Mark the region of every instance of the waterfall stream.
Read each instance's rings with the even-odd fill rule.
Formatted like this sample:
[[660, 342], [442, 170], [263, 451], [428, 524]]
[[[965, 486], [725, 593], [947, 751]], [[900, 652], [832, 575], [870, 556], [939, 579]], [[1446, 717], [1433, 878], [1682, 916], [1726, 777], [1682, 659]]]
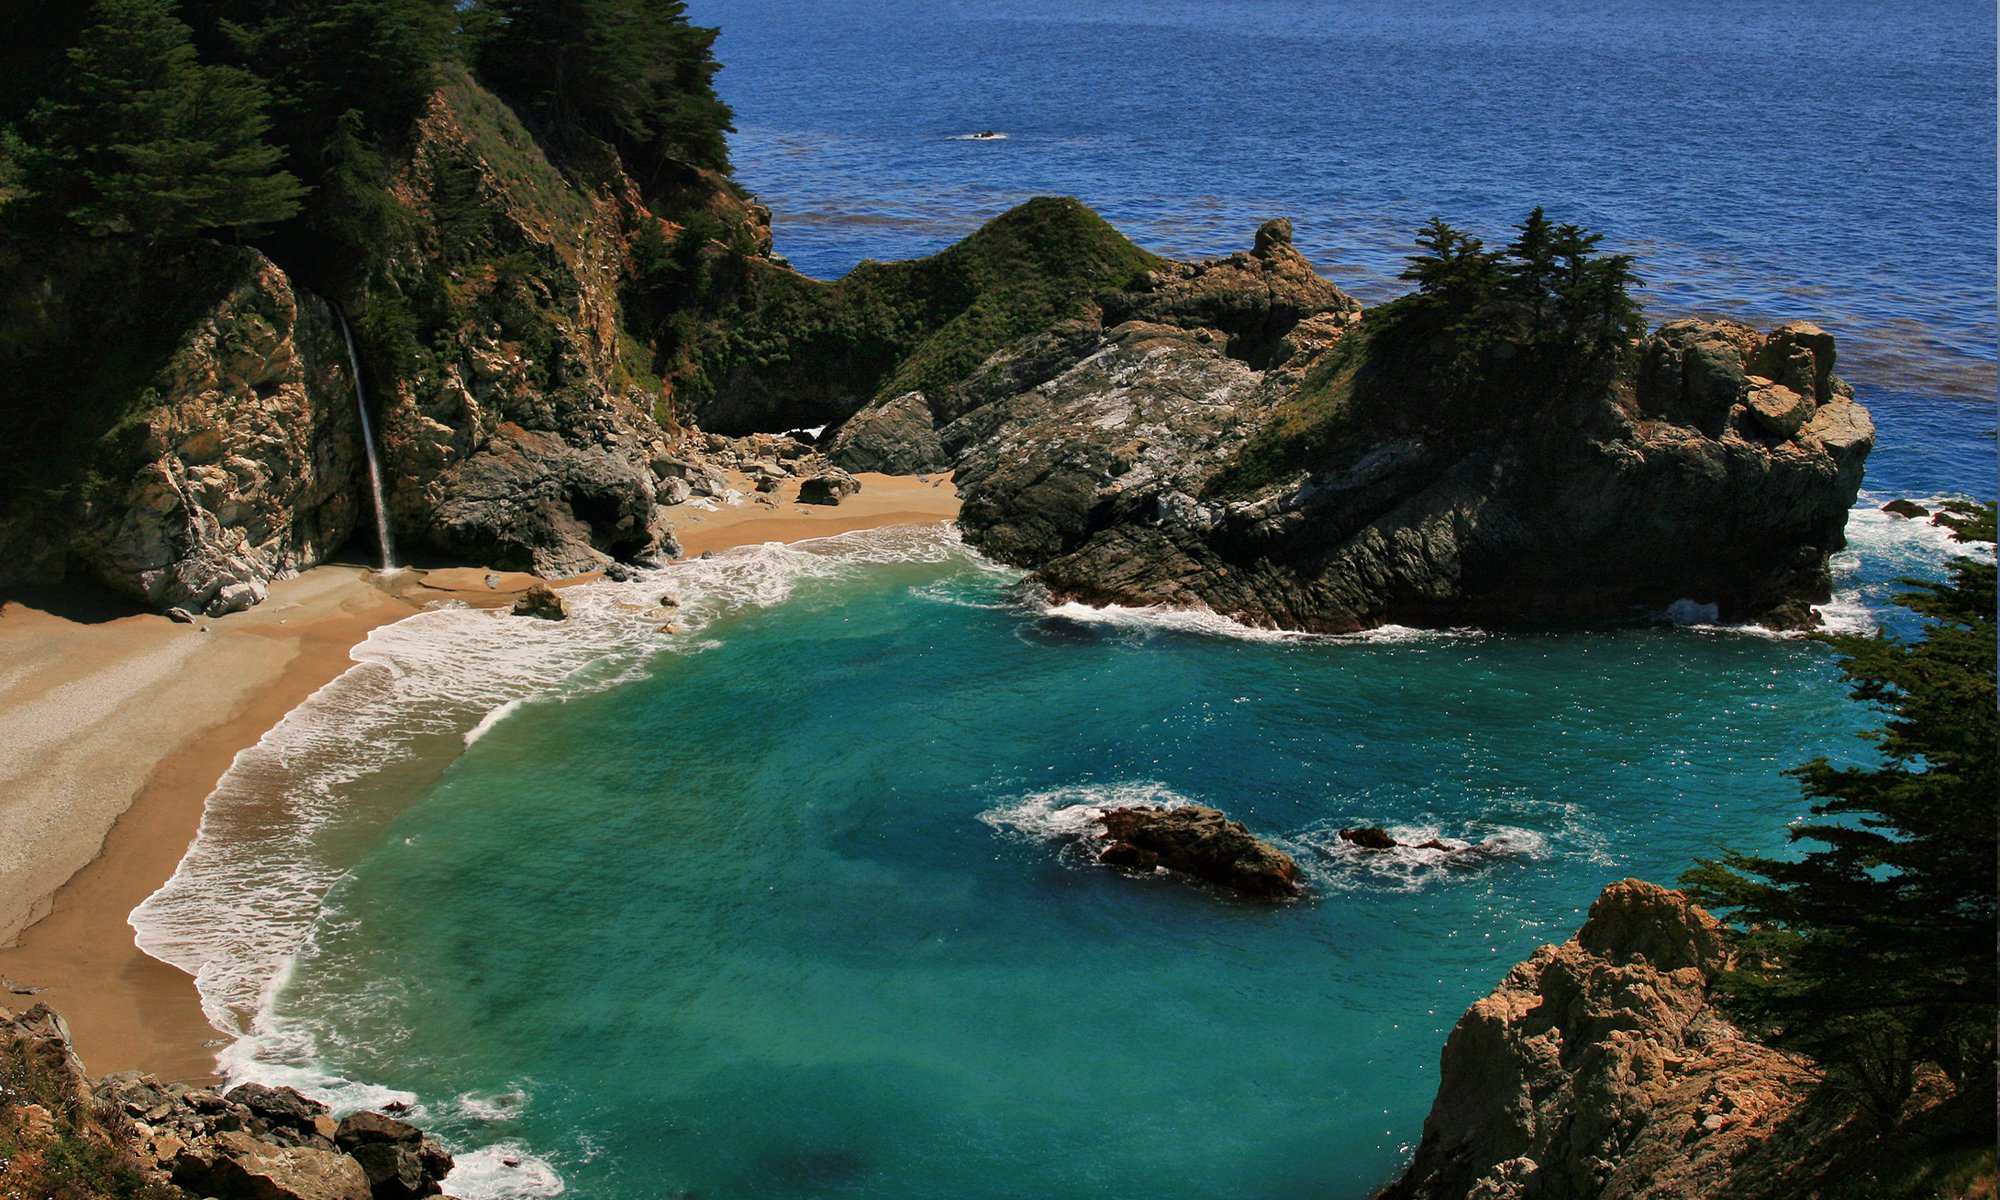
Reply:
[[367, 405], [358, 355], [350, 327], [343, 313], [336, 309], [335, 313], [340, 325], [348, 356], [362, 431], [374, 511], [381, 570], [387, 572], [395, 569], [393, 543], [388, 523], [378, 455]]

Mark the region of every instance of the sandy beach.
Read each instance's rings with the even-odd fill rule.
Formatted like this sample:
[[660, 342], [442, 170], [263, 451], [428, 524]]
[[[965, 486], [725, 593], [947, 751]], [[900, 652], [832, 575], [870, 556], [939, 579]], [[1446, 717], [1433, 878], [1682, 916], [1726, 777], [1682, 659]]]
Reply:
[[[533, 577], [469, 567], [404, 571], [388, 578], [351, 566], [324, 566], [272, 586], [270, 600], [246, 612], [184, 626], [157, 614], [129, 612], [81, 590], [61, 589], [0, 605], [0, 719], [10, 733], [0, 747], [0, 981], [0, 1002], [20, 1010], [44, 1000], [62, 1012], [92, 1073], [140, 1069], [168, 1078], [200, 1078], [212, 1071], [216, 1033], [203, 1018], [191, 977], [138, 951], [126, 915], [171, 875], [198, 829], [205, 800], [234, 757], [311, 694], [352, 666], [351, 650], [373, 630], [444, 599], [499, 607], [533, 584]], [[888, 525], [954, 520], [959, 505], [948, 475], [918, 478], [861, 475], [862, 490], [836, 507], [798, 504], [795, 479], [762, 496], [740, 479], [741, 502], [670, 510], [686, 557], [771, 541], [793, 541]]]

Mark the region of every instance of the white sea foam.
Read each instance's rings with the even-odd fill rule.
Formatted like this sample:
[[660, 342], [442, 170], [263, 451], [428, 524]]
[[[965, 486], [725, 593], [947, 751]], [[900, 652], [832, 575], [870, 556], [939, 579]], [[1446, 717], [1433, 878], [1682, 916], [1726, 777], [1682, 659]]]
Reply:
[[1479, 872], [1504, 859], [1541, 858], [1549, 849], [1548, 837], [1531, 829], [1497, 824], [1473, 824], [1449, 833], [1435, 825], [1390, 823], [1379, 826], [1400, 845], [1390, 849], [1368, 850], [1339, 837], [1339, 830], [1369, 823], [1352, 821], [1342, 824], [1322, 823], [1282, 841], [1314, 884], [1330, 891], [1363, 889], [1413, 891], [1453, 878]]
[[1162, 784], [1151, 782], [1125, 782], [1101, 785], [1079, 785], [1012, 798], [979, 814], [979, 819], [995, 829], [1036, 840], [1072, 840], [1093, 837], [1102, 831], [1095, 823], [1106, 811], [1123, 807], [1146, 806], [1178, 808], [1195, 802]]
[[527, 697], [521, 697], [509, 701], [495, 708], [484, 716], [479, 722], [463, 735], [463, 744], [467, 747], [472, 746], [492, 728], [519, 710], [527, 701]]
[[525, 1144], [517, 1141], [503, 1141], [458, 1155], [453, 1169], [443, 1182], [444, 1193], [465, 1200], [533, 1200], [562, 1195], [567, 1187], [559, 1172], [546, 1160], [532, 1153]]
[[[173, 877], [129, 916], [140, 949], [194, 975], [209, 1022], [232, 1037], [217, 1059], [229, 1080], [288, 1084], [346, 1111], [418, 1098], [324, 1070], [320, 1029], [278, 1012], [275, 1001], [328, 913], [325, 900], [345, 870], [322, 847], [367, 844], [408, 803], [407, 789], [370, 788], [368, 781], [400, 763], [439, 762], [481, 738], [536, 697], [577, 695], [641, 676], [661, 652], [696, 653], [717, 643], [700, 631], [735, 613], [782, 603], [809, 580], [839, 578], [875, 564], [979, 562], [949, 526], [940, 525], [850, 533], [806, 543], [748, 547], [644, 572], [623, 583], [604, 581], [567, 589], [568, 621], [542, 622], [458, 606], [429, 610], [375, 631], [353, 654], [357, 664], [309, 698], [236, 758], [208, 800], [199, 832]], [[563, 1185], [552, 1167], [522, 1150], [496, 1155], [475, 1147], [462, 1160], [463, 1196], [555, 1196]], [[662, 635], [656, 605], [661, 594], [674, 594], [679, 635]]]
[[453, 1107], [457, 1115], [466, 1120], [490, 1123], [507, 1123], [520, 1119], [530, 1103], [530, 1093], [524, 1088], [515, 1088], [507, 1091], [491, 1093], [462, 1093], [453, 1099]]

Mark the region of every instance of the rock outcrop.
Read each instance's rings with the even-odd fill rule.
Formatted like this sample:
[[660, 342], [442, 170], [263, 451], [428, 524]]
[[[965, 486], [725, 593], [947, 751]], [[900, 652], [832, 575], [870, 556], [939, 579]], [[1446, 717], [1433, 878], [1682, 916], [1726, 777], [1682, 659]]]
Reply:
[[1542, 946], [1458, 1021], [1443, 1050], [1438, 1093], [1412, 1164], [1379, 1200], [1721, 1200], [1737, 1196], [1772, 1195], [1769, 1147], [1783, 1142], [1785, 1124], [1806, 1100], [1818, 1078], [1810, 1063], [1767, 1047], [1736, 1030], [1713, 1006], [1708, 986], [1729, 959], [1721, 924], [1678, 893], [1633, 879], [1608, 886], [1575, 937], [1561, 946]]
[[[659, 507], [664, 479], [651, 465], [666, 454], [668, 436], [651, 415], [658, 397], [639, 388], [621, 361], [619, 285], [630, 270], [628, 243], [640, 225], [656, 223], [632, 181], [616, 171], [585, 187], [551, 165], [508, 107], [463, 75], [446, 78], [413, 128], [413, 149], [397, 166], [389, 189], [407, 213], [408, 242], [381, 247], [386, 271], [410, 289], [452, 298], [447, 323], [430, 341], [431, 367], [380, 381], [382, 450], [392, 521], [400, 544], [422, 545], [501, 568], [564, 576], [675, 549]], [[461, 245], [442, 244], [447, 217], [467, 187], [477, 198], [479, 223]]]
[[1099, 863], [1134, 871], [1169, 870], [1179, 872], [1215, 885], [1255, 897], [1281, 899], [1300, 895], [1304, 891], [1295, 862], [1284, 852], [1250, 833], [1247, 828], [1210, 806], [1191, 805], [1173, 808], [1141, 806], [1107, 810], [1100, 819], [1106, 840], [1098, 855]]
[[0, 1139], [11, 1146], [10, 1158], [0, 1159], [0, 1194], [107, 1194], [158, 1198], [191, 1195], [226, 1200], [411, 1200], [437, 1194], [454, 1163], [445, 1148], [416, 1128], [379, 1113], [356, 1113], [336, 1123], [325, 1106], [289, 1089], [245, 1084], [226, 1093], [130, 1073], [111, 1075], [93, 1085], [70, 1047], [68, 1029], [53, 1011], [39, 1005], [18, 1018], [0, 1010]]
[[[1425, 625], [1613, 622], [1647, 618], [1684, 599], [1715, 605], [1723, 618], [1794, 628], [1815, 622], [1809, 605], [1830, 596], [1827, 557], [1839, 548], [1874, 429], [1834, 369], [1833, 338], [1803, 322], [1764, 333], [1727, 321], [1675, 321], [1643, 341], [1623, 372], [1595, 393], [1519, 395], [1497, 412], [1463, 413], [1381, 382], [1380, 352], [1357, 303], [1311, 271], [1280, 222], [1266, 224], [1250, 254], [1152, 271], [1135, 289], [1104, 300], [1100, 320], [1074, 319], [1015, 343], [944, 394], [906, 395], [864, 411], [833, 437], [836, 462], [889, 461], [895, 442], [920, 448], [905, 465], [956, 470], [967, 539], [991, 556], [1025, 567], [1056, 596], [1089, 602], [1205, 607], [1256, 625], [1342, 633], [1389, 622]], [[1348, 393], [1358, 375], [1377, 379], [1366, 404]], [[940, 452], [912, 427], [929, 410]]]
[[[35, 516], [60, 530], [60, 544], [26, 576], [48, 582], [80, 571], [147, 605], [220, 615], [263, 600], [265, 584], [316, 564], [346, 541], [362, 516], [360, 423], [339, 333], [326, 303], [300, 290], [264, 256], [247, 248], [215, 246], [204, 252], [198, 268], [218, 297], [189, 325], [150, 387], [155, 399], [104, 442], [91, 469], [103, 482], [87, 491], [71, 521]], [[0, 571], [0, 579], [21, 576], [19, 559]]]

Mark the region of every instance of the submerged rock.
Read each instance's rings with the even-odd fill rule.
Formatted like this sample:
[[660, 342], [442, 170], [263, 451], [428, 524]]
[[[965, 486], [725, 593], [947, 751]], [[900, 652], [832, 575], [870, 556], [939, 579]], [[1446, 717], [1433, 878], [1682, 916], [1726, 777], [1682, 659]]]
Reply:
[[1437, 838], [1414, 843], [1400, 842], [1380, 827], [1359, 827], [1338, 831], [1339, 838], [1364, 850], [1382, 851], [1400, 848], [1452, 852], [1465, 852], [1478, 851], [1480, 847], [1470, 845], [1449, 843]]
[[1304, 891], [1296, 864], [1287, 854], [1250, 833], [1245, 826], [1211, 807], [1192, 805], [1175, 808], [1141, 806], [1107, 810], [1100, 819], [1107, 839], [1098, 860], [1107, 865], [1142, 871], [1166, 868], [1253, 896], [1275, 898], [1293, 897]]
[[569, 614], [566, 601], [545, 583], [538, 582], [532, 586], [516, 600], [511, 610], [514, 615], [530, 617], [553, 621], [566, 619]]

